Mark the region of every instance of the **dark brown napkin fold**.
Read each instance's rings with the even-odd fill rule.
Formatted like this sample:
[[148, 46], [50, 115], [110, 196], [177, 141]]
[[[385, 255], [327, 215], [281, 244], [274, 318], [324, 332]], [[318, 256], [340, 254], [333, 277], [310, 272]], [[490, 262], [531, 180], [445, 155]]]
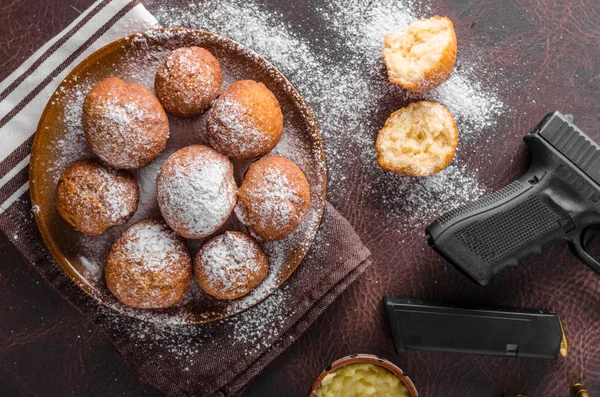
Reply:
[[293, 275], [274, 293], [262, 303], [232, 318], [206, 324], [186, 326], [158, 325], [120, 315], [101, 305], [81, 291], [62, 271], [48, 253], [29, 212], [29, 199], [24, 199], [16, 203], [0, 216], [0, 229], [9, 237], [14, 235], [13, 242], [44, 278], [70, 302], [101, 327], [122, 357], [142, 378], [172, 396], [236, 396], [241, 394], [248, 384], [263, 368], [301, 335], [337, 296], [370, 265], [368, 249], [364, 246], [350, 224], [328, 203], [325, 209], [322, 225], [307, 255]]

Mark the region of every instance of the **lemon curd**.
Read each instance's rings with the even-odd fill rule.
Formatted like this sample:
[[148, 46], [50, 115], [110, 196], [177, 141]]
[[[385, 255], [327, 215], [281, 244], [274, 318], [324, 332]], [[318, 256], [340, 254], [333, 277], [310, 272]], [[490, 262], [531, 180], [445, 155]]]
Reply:
[[377, 365], [366, 363], [355, 363], [340, 368], [324, 377], [316, 394], [316, 397], [409, 397], [409, 393], [399, 378], [388, 370]]

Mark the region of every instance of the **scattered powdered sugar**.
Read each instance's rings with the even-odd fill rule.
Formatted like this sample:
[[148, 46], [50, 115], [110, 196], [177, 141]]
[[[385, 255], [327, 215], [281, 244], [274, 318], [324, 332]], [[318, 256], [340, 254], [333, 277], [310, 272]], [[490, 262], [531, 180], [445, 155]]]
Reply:
[[473, 67], [462, 67], [460, 72], [454, 73], [445, 83], [428, 93], [410, 94], [409, 97], [416, 99], [427, 99], [439, 102], [448, 107], [453, 114], [458, 125], [462, 127], [459, 131], [459, 139], [469, 141], [484, 131], [495, 126], [497, 115], [504, 113], [504, 105], [498, 98], [495, 88], [484, 89], [474, 77]]
[[85, 273], [86, 277], [93, 279], [100, 279], [102, 276], [103, 266], [102, 268], [99, 264], [85, 256], [79, 254], [78, 259], [84, 266]]
[[[291, 25], [285, 15], [249, 0], [207, 1], [172, 10], [165, 0], [162, 9], [152, 10], [164, 26], [186, 26], [210, 30], [233, 38], [248, 46], [273, 63], [292, 81], [313, 112], [323, 138], [330, 176], [329, 199], [344, 204], [349, 188], [359, 188], [382, 205], [381, 212], [387, 227], [400, 230], [420, 224], [446, 210], [483, 194], [485, 190], [479, 183], [476, 169], [468, 169], [465, 164], [468, 154], [476, 150], [483, 134], [495, 127], [498, 116], [507, 110], [502, 102], [500, 88], [479, 78], [487, 73], [473, 49], [463, 49], [459, 41], [458, 64], [451, 78], [436, 90], [420, 95], [411, 95], [388, 83], [381, 54], [385, 33], [405, 27], [417, 16], [432, 16], [436, 11], [418, 9], [420, 5], [408, 0], [369, 2], [346, 0], [322, 4], [311, 24], [320, 31], [314, 37], [304, 25]], [[454, 113], [459, 129], [459, 150], [451, 165], [439, 174], [424, 178], [405, 177], [382, 172], [375, 163], [376, 154], [373, 148], [376, 135], [386, 117], [407, 101], [427, 97], [443, 103]], [[279, 332], [290, 309], [282, 310], [277, 302], [284, 297], [285, 285], [252, 310], [224, 321], [233, 326], [227, 328], [237, 340], [262, 349], [262, 335]], [[88, 89], [83, 84], [66, 110], [67, 130], [64, 139], [56, 143], [64, 159], [54, 167], [62, 168], [75, 158], [90, 156], [80, 127], [82, 99]], [[277, 284], [287, 245], [264, 244], [271, 263], [269, 275], [257, 289], [242, 299], [233, 302], [226, 310], [233, 314], [265, 298]], [[177, 337], [183, 341], [172, 344], [174, 351], [181, 351], [183, 356], [200, 352], [198, 343], [185, 342], [186, 328], [143, 324], [139, 330], [140, 341], [152, 339], [168, 345]], [[152, 66], [141, 70], [124, 72], [142, 79], [147, 86], [153, 77]], [[311, 225], [318, 220], [311, 214], [303, 223]], [[159, 63], [159, 58], [147, 62]], [[178, 319], [168, 319], [176, 324]], [[306, 233], [305, 229], [294, 233]]]
[[[334, 8], [324, 15], [333, 24], [348, 46], [347, 50], [353, 52], [355, 56], [359, 57], [368, 70], [365, 71], [372, 86], [371, 97], [377, 97], [390, 91], [396, 95], [405, 96], [413, 100], [428, 99], [439, 101], [450, 109], [457, 119], [462, 139], [469, 139], [484, 128], [493, 126], [498, 115], [504, 111], [504, 105], [499, 97], [497, 87], [483, 87], [476, 76], [477, 69], [482, 67], [476, 63], [478, 54], [462, 47], [459, 42], [457, 67], [451, 77], [439, 87], [424, 93], [409, 93], [388, 83], [382, 56], [383, 41], [386, 34], [392, 32], [400, 32], [417, 18], [433, 16], [437, 13], [429, 8], [421, 9], [418, 17], [416, 11], [417, 5], [411, 0], [400, 1], [386, 0], [368, 4], [355, 0], [343, 0], [322, 6]], [[469, 59], [461, 58], [464, 53]]]
[[191, 326], [186, 326], [150, 323], [139, 321], [132, 322], [114, 312], [101, 308], [102, 314], [108, 318], [113, 332], [125, 332], [139, 349], [147, 349], [156, 346], [172, 356], [175, 360], [172, 364], [181, 367], [181, 370], [187, 372], [198, 362], [202, 362], [206, 345], [214, 342], [213, 336], [227, 344], [223, 349], [229, 351], [233, 349], [247, 355], [254, 355], [269, 348], [287, 325], [285, 320], [296, 313], [293, 306], [289, 304], [289, 297], [285, 285], [272, 293], [268, 300], [259, 303], [250, 310], [215, 323], [209, 333], [203, 325]]
[[145, 349], [152, 348], [148, 346], [156, 345], [165, 350], [176, 360], [172, 364], [181, 366], [182, 370], [189, 371], [195, 357], [199, 357], [203, 349], [203, 344], [207, 336], [203, 335], [196, 327], [190, 326], [173, 325], [152, 323], [140, 321], [132, 321], [116, 312], [103, 308], [99, 308], [100, 312], [109, 319], [113, 332], [125, 333], [136, 347], [140, 349]]
[[382, 52], [384, 36], [388, 33], [401, 31], [417, 18], [411, 1], [396, 1], [388, 0], [380, 1], [376, 4], [363, 2], [359, 0], [343, 0], [324, 4], [318, 9], [323, 18], [334, 27], [334, 32], [344, 39], [345, 50], [349, 50], [364, 58], [370, 65], [376, 65], [380, 59], [374, 55]]
[[272, 293], [268, 300], [267, 300], [254, 307], [251, 311], [244, 312], [235, 317], [224, 320], [225, 323], [232, 326], [231, 334], [230, 338], [237, 343], [242, 343], [247, 346], [244, 352], [248, 355], [252, 355], [268, 348], [272, 343], [280, 334], [285, 323], [285, 319], [295, 314], [293, 306], [285, 305], [286, 295], [286, 290], [285, 285]]
[[[347, 201], [345, 184], [356, 183], [355, 177], [360, 176], [360, 186], [366, 193], [377, 192], [376, 200], [384, 203], [387, 216], [396, 219], [399, 228], [418, 225], [448, 209], [480, 196], [486, 190], [478, 183], [477, 170], [469, 170], [463, 164], [473, 150], [479, 155], [486, 155], [478, 145], [481, 136], [497, 126], [497, 118], [507, 110], [500, 97], [500, 86], [490, 81], [500, 81], [501, 70], [494, 70], [495, 78], [482, 80], [481, 75], [492, 75], [481, 62], [477, 48], [462, 45], [459, 37], [457, 66], [449, 80], [434, 90], [424, 93], [408, 93], [397, 86], [390, 85], [381, 53], [385, 33], [402, 30], [418, 17], [429, 17], [438, 14], [426, 4], [409, 0], [385, 0], [374, 2], [343, 0], [319, 4], [310, 23], [319, 33], [307, 32], [306, 25], [288, 23], [285, 15], [251, 1], [236, 0], [225, 2], [210, 0], [183, 8], [171, 8], [163, 1], [163, 7], [153, 11], [164, 26], [188, 26], [212, 31], [229, 36], [249, 46], [275, 64], [297, 88], [313, 112], [322, 136], [329, 170], [329, 199], [335, 203]], [[419, 99], [428, 99], [440, 102], [452, 110], [459, 129], [459, 148], [451, 166], [438, 175], [420, 178], [385, 174], [376, 166], [375, 137], [388, 115], [408, 102]]]
[[229, 216], [235, 204], [237, 188], [233, 175], [233, 167], [227, 159], [215, 153], [202, 151], [195, 153], [191, 151], [198, 146], [191, 146], [183, 152], [177, 152], [170, 157], [164, 165], [157, 181], [157, 194], [162, 214], [169, 225], [183, 234], [193, 236], [197, 238], [211, 234], [222, 225]]
[[[477, 170], [468, 170], [465, 165], [451, 164], [441, 172], [426, 178], [408, 176], [404, 177], [390, 176], [386, 173], [381, 172], [377, 187], [373, 187], [372, 194], [380, 198], [386, 209], [392, 208], [395, 214], [399, 214], [402, 209], [410, 208], [410, 212], [404, 212], [402, 217], [394, 217], [393, 223], [390, 227], [410, 233], [416, 225], [426, 224], [434, 220], [436, 216], [454, 207], [461, 202], [473, 200], [486, 193], [485, 188], [481, 187], [476, 178]], [[391, 190], [395, 194], [388, 194]]]
[[85, 96], [91, 87], [91, 85], [86, 85], [84, 81], [80, 88], [68, 92], [64, 92], [66, 105], [63, 109], [64, 113], [63, 117], [65, 130], [62, 135], [51, 143], [54, 147], [57, 154], [59, 154], [48, 167], [49, 174], [52, 176], [54, 184], [57, 182], [62, 172], [71, 162], [84, 158], [91, 158], [92, 154], [90, 150], [83, 132], [82, 123], [83, 103]]

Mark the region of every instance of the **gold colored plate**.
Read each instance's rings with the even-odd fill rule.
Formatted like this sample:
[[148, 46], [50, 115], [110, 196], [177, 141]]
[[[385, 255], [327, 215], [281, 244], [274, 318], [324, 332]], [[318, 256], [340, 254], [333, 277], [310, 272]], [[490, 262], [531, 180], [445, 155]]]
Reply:
[[[123, 38], [109, 44], [95, 52], [77, 66], [62, 82], [49, 101], [40, 120], [33, 144], [30, 171], [30, 190], [33, 205], [40, 207], [35, 216], [40, 232], [53, 257], [70, 278], [88, 294], [103, 304], [121, 313], [148, 321], [175, 324], [188, 324], [208, 322], [234, 315], [253, 306], [275, 291], [295, 270], [306, 254], [319, 228], [325, 204], [326, 180], [326, 168], [321, 139], [310, 111], [291, 83], [271, 64], [248, 48], [223, 36], [192, 29], [175, 28], [171, 29], [157, 29]], [[81, 104], [84, 96], [94, 84], [107, 77], [116, 76], [128, 82], [137, 82], [151, 88], [157, 66], [167, 53], [175, 48], [200, 45], [212, 52], [221, 63], [223, 71], [223, 89], [236, 80], [250, 79], [262, 82], [275, 94], [281, 105], [285, 124], [282, 139], [272, 153], [289, 158], [300, 166], [306, 175], [311, 188], [311, 206], [300, 228], [283, 241], [263, 244], [270, 261], [270, 271], [266, 281], [248, 296], [233, 301], [219, 300], [204, 293], [194, 281], [191, 292], [183, 302], [169, 309], [153, 310], [134, 309], [121, 304], [107, 289], [103, 275], [105, 259], [110, 247], [126, 227], [140, 219], [160, 216], [155, 199], [155, 178], [159, 168], [169, 154], [184, 146], [197, 143], [206, 143], [205, 128], [206, 113], [194, 119], [185, 119], [169, 116], [171, 133], [166, 151], [150, 165], [134, 172], [142, 193], [138, 211], [126, 225], [114, 227], [101, 237], [86, 236], [76, 231], [58, 215], [55, 203], [55, 188], [59, 175], [69, 163], [77, 159], [93, 157], [86, 144], [81, 125]], [[235, 161], [236, 179], [239, 184], [249, 162]], [[244, 230], [233, 215], [220, 231], [228, 229]], [[188, 240], [187, 244], [193, 256], [203, 240]]]

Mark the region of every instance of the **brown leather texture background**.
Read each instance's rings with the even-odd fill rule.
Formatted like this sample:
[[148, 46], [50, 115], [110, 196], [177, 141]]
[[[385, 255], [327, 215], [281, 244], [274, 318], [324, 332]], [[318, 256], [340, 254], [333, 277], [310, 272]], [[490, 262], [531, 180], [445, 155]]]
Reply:
[[[244, 396], [306, 396], [315, 377], [333, 360], [351, 353], [373, 353], [390, 359], [406, 371], [422, 396], [513, 396], [519, 392], [531, 397], [568, 396], [571, 382], [583, 380], [592, 396], [600, 396], [600, 278], [574, 257], [563, 242], [546, 249], [541, 257], [530, 258], [517, 269], [500, 274], [486, 288], [473, 284], [427, 247], [422, 228], [409, 231], [401, 237], [382, 228], [380, 202], [357, 188], [365, 176], [352, 170], [346, 186], [329, 185], [333, 204], [346, 216], [373, 254], [373, 265], [333, 303], [309, 331], [260, 374]], [[512, 71], [503, 75], [512, 91], [501, 98], [512, 109], [499, 120], [500, 129], [480, 138], [480, 145], [493, 153], [484, 160], [475, 155], [469, 158], [467, 167], [478, 168], [479, 181], [491, 190], [500, 188], [521, 174], [528, 166], [528, 153], [521, 139], [549, 110], [574, 113], [578, 127], [600, 141], [600, 4], [597, 0], [549, 1], [532, 0], [494, 1], [439, 0], [431, 8], [453, 19], [460, 44], [469, 45], [472, 36], [488, 37], [477, 44], [486, 47], [483, 60], [489, 67]], [[140, 382], [85, 317], [63, 301], [12, 248], [7, 238], [0, 242], [0, 395], [80, 396], [87, 395], [161, 396], [160, 392]], [[381, 304], [383, 294], [450, 303], [551, 309], [561, 316], [570, 344], [569, 357], [551, 361], [414, 352], [395, 355]], [[92, 0], [1, 0], [0, 5], [0, 79], [5, 77], [42, 44], [68, 25]], [[282, 7], [282, 16], [300, 21], [309, 20], [317, 2], [299, 1], [292, 7], [284, 0], [272, 0], [272, 8]], [[382, 102], [380, 125], [398, 104]], [[153, 1], [146, 1], [147, 8], [153, 9]], [[169, 2], [176, 7], [179, 0]]]

